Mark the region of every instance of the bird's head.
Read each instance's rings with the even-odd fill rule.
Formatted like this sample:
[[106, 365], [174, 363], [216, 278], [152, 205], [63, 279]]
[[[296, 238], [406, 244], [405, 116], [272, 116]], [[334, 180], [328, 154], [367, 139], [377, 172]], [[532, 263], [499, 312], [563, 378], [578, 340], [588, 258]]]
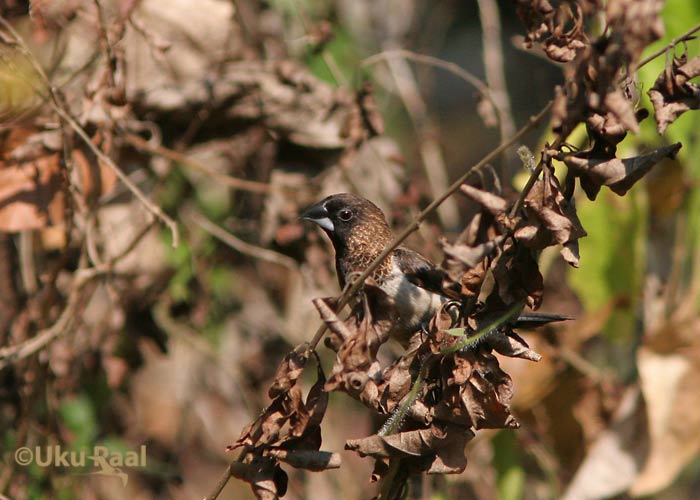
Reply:
[[337, 252], [342, 249], [358, 245], [367, 245], [381, 249], [391, 241], [392, 235], [384, 214], [375, 204], [359, 196], [347, 193], [342, 193], [329, 196], [310, 207], [300, 217], [318, 224], [329, 236]]

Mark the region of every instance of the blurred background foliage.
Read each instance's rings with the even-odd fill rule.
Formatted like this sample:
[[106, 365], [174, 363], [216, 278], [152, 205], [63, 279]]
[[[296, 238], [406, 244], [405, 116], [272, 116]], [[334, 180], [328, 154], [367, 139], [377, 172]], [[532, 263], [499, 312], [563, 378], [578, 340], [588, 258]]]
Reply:
[[[311, 337], [319, 324], [309, 299], [338, 294], [328, 245], [318, 233], [296, 221], [298, 210], [331, 191], [352, 190], [378, 201], [399, 228], [440, 191], [441, 181], [427, 179], [425, 147], [431, 140], [439, 150], [445, 178], [453, 180], [500, 142], [498, 129], [484, 125], [474, 89], [451, 72], [398, 58], [398, 67], [365, 59], [384, 50], [404, 49], [452, 62], [484, 80], [483, 39], [478, 2], [403, 0], [273, 0], [209, 1], [199, 8], [214, 20], [203, 23], [186, 2], [143, 2], [140, 22], [126, 29], [147, 42], [132, 52], [124, 41], [127, 67], [149, 52], [159, 62], [158, 43], [169, 43], [167, 58], [179, 49], [206, 59], [205, 71], [172, 66], [177, 78], [161, 85], [185, 97], [153, 97], [131, 81], [132, 113], [157, 127], [163, 145], [182, 154], [179, 160], [134, 148], [117, 132], [120, 163], [181, 226], [182, 238], [174, 250], [168, 229], [154, 231], [121, 276], [101, 282], [71, 330], [45, 352], [0, 372], [0, 492], [10, 498], [201, 498], [211, 489], [231, 456], [224, 450], [267, 401], [266, 390], [278, 362], [293, 345]], [[567, 268], [555, 252], [541, 255], [546, 290], [543, 310], [575, 316], [567, 325], [523, 335], [546, 358], [537, 365], [505, 359], [505, 369], [515, 380], [514, 408], [523, 426], [517, 431], [481, 432], [470, 445], [470, 464], [461, 476], [429, 477], [410, 494], [424, 499], [628, 498], [630, 494], [663, 499], [700, 498], [700, 444], [686, 433], [700, 433], [700, 396], [664, 386], [640, 391], [640, 347], [649, 342], [651, 314], [662, 309], [654, 324], [661, 330], [689, 329], [679, 348], [672, 339], [659, 352], [681, 356], [697, 370], [700, 222], [700, 113], [688, 112], [659, 136], [652, 118], [643, 121], [640, 135], [629, 135], [619, 148], [626, 157], [677, 141], [684, 145], [676, 159], [663, 162], [625, 198], [604, 190], [595, 202], [577, 197], [578, 214], [589, 236], [580, 240], [581, 268]], [[312, 145], [245, 113], [227, 113], [217, 99], [188, 92], [196, 79], [214, 95], [230, 75], [223, 69], [228, 62], [289, 61], [333, 88], [357, 88], [367, 79], [373, 82], [377, 112], [384, 118], [385, 134], [346, 158], [335, 148]], [[74, 23], [95, 21], [90, 2], [33, 2], [33, 18], [26, 2], [14, 0], [0, 7], [0, 12], [25, 36], [51, 76], [63, 82], [83, 51]], [[510, 1], [498, 1], [505, 76], [514, 123], [522, 124], [551, 99], [554, 85], [562, 83], [562, 69], [520, 47], [523, 30]], [[82, 476], [57, 468], [17, 466], [11, 455], [19, 446], [46, 446], [59, 443], [74, 451], [103, 443], [116, 450], [148, 449], [148, 467], [131, 471], [125, 489], [113, 478]], [[293, 472], [287, 498], [370, 498], [374, 493], [368, 462], [344, 452], [342, 469], [316, 474]], [[50, 224], [2, 237], [11, 254], [15, 287], [20, 290], [19, 239], [30, 238], [39, 277], [57, 265], [67, 274], [77, 269], [79, 251], [54, 233]], [[36, 117], [37, 97], [26, 80], [38, 84], [23, 58], [13, 64], [5, 53], [0, 78], [5, 133]], [[345, 440], [370, 434], [378, 425], [351, 399], [333, 393], [324, 428], [324, 447], [341, 451]], [[438, 235], [455, 238], [475, 208], [457, 196], [446, 210], [423, 226], [408, 245], [439, 261]], [[141, 211], [121, 189], [99, 203], [101, 250], [110, 248], [109, 240], [138, 230]], [[650, 54], [700, 22], [700, 3], [668, 0], [663, 10], [665, 37], [646, 49]], [[505, 193], [513, 196], [529, 175], [511, 155], [494, 164]], [[660, 56], [638, 71], [639, 106], [652, 109], [646, 94], [666, 64]], [[265, 183], [261, 191], [232, 189], [209, 172], [193, 168], [182, 158], [197, 161], [217, 173]], [[43, 288], [22, 289], [3, 328], [15, 332], [21, 312]], [[672, 421], [649, 426], [656, 391], [670, 391], [678, 398], [663, 407]], [[226, 244], [191, 217], [194, 212], [227, 229], [237, 240]], [[213, 32], [177, 38], [153, 19]], [[47, 302], [46, 311], [28, 314], [23, 321], [46, 328], [57, 313]], [[694, 311], [681, 322], [658, 326], [688, 299]], [[248, 485], [231, 482], [220, 498], [252, 498]], [[64, 86], [68, 97], [81, 96], [90, 80], [78, 78]], [[542, 127], [523, 141], [536, 153], [548, 138]], [[668, 367], [643, 366], [653, 380], [663, 380]], [[690, 41], [671, 52], [698, 55], [698, 42]], [[106, 12], [118, 11], [130, 2], [100, 2]], [[569, 141], [584, 147], [585, 134], [577, 130]], [[649, 470], [662, 464], [665, 453], [670, 473]], [[94, 46], [98, 35], [85, 33], [83, 43]], [[4, 333], [3, 347], [22, 340]], [[650, 298], [654, 285], [664, 292]]]

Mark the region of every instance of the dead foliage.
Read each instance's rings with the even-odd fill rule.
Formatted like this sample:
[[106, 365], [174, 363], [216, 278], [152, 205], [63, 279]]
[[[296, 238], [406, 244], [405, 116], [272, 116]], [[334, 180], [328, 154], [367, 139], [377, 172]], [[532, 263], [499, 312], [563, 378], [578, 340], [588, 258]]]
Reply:
[[[523, 360], [543, 363], [550, 386], [560, 360], [581, 367], [576, 349], [595, 335], [615, 304], [567, 340], [551, 335], [531, 346], [524, 330], [566, 317], [530, 316], [547, 299], [539, 255], [554, 246], [568, 267], [580, 267], [579, 240], [587, 235], [576, 209], [577, 188], [594, 201], [603, 187], [622, 197], [658, 163], [674, 159], [682, 144], [669, 144], [622, 159], [617, 145], [650, 114], [636, 101], [634, 76], [645, 48], [663, 35], [659, 0], [516, 0], [513, 7], [523, 23], [527, 48], [537, 48], [562, 68], [565, 84], [552, 91], [550, 131], [555, 138], [539, 152], [526, 185], [517, 196], [473, 174], [446, 193], [430, 192], [432, 200], [458, 191], [469, 208], [459, 235], [427, 238], [442, 258], [436, 271], [446, 303], [398, 354], [387, 345], [397, 317], [396, 304], [369, 278], [353, 293], [325, 299], [335, 283], [326, 243], [299, 222], [298, 211], [324, 193], [359, 190], [394, 215], [427, 199], [427, 190], [407, 176], [398, 146], [388, 137], [373, 83], [331, 85], [311, 73], [302, 60], [318, 55], [334, 73], [329, 47], [336, 37], [330, 22], [302, 23], [304, 50], [291, 50], [283, 14], [264, 3], [177, 0], [165, 16], [158, 1], [79, 1], [14, 3], [1, 7], [0, 58], [9, 71], [0, 72], [1, 117], [10, 124], [0, 131], [0, 328], [1, 420], [18, 446], [30, 443], [77, 442], [79, 430], [54, 417], [56, 402], [83, 392], [84, 380], [93, 380], [117, 402], [104, 405], [105, 436], [133, 425], [129, 441], [146, 440], [164, 464], [176, 450], [189, 457], [206, 444], [217, 453], [208, 465], [232, 461], [211, 498], [216, 498], [230, 476], [247, 483], [258, 499], [276, 499], [294, 489], [295, 470], [319, 472], [340, 467], [340, 452], [322, 449], [331, 392], [343, 392], [384, 424], [344, 443], [346, 449], [375, 460], [371, 480], [380, 482], [380, 499], [401, 498], [412, 475], [457, 474], [467, 471], [468, 445], [481, 429], [518, 429], [516, 384]], [[589, 439], [605, 428], [601, 448], [585, 459], [605, 456], [612, 443], [632, 441], [625, 424], [648, 430], [648, 449], [634, 451], [640, 474], [627, 482], [636, 494], [650, 494], [671, 481], [698, 449], [698, 421], [684, 418], [697, 404], [692, 382], [697, 374], [697, 324], [685, 303], [677, 305], [669, 319], [650, 326], [638, 352], [639, 390], [626, 392], [631, 407], [613, 407], [617, 389], [600, 382], [576, 403]], [[700, 57], [674, 56], [649, 92], [660, 134], [686, 111], [700, 109]], [[185, 459], [171, 467], [202, 489], [210, 489], [210, 477], [189, 471]], [[579, 149], [566, 141], [578, 126], [585, 126], [588, 143]], [[164, 478], [139, 478], [137, 484], [157, 483], [157, 491], [175, 487]], [[332, 368], [324, 372], [320, 339], [331, 350]], [[396, 35], [401, 29], [383, 18], [375, 29]], [[162, 240], [176, 244], [182, 230], [180, 254], [166, 254]], [[682, 375], [657, 384], [661, 366]], [[19, 499], [29, 491], [24, 479], [11, 491]], [[572, 487], [592, 482], [583, 467]], [[535, 400], [544, 402], [551, 387], [541, 383]], [[49, 40], [55, 45], [55, 60], [44, 64]], [[317, 320], [319, 314], [324, 328], [309, 342]], [[420, 213], [419, 222], [431, 215], [438, 205]], [[0, 494], [10, 479], [0, 473]], [[219, 344], [203, 339], [214, 330]], [[222, 451], [241, 426], [239, 438]]]
[[653, 105], [659, 133], [663, 133], [670, 124], [674, 122], [677, 118], [688, 110], [700, 108], [700, 85], [691, 82], [690, 80], [700, 75], [700, 57], [696, 56], [688, 62], [686, 54], [680, 57], [674, 57], [670, 67], [660, 74], [654, 85], [648, 92], [651, 101]]

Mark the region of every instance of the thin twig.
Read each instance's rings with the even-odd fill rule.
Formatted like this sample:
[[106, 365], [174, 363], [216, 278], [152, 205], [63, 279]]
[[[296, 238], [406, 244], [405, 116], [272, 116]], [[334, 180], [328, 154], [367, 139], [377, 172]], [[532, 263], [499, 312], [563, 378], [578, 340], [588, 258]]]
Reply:
[[420, 54], [404, 49], [390, 49], [369, 57], [361, 61], [361, 66], [370, 66], [382, 61], [387, 61], [392, 58], [400, 58], [407, 59], [422, 64], [439, 68], [444, 70], [456, 76], [476, 88], [482, 96], [490, 101], [498, 111], [498, 107], [495, 102], [492, 93], [486, 84], [477, 77], [457, 64], [424, 54]]
[[154, 145], [135, 134], [127, 133], [122, 137], [131, 145], [140, 150], [156, 155], [162, 156], [172, 161], [203, 172], [225, 185], [234, 189], [266, 194], [270, 193], [274, 190], [271, 185], [266, 183], [237, 178], [219, 172], [179, 152], [160, 145]]
[[216, 500], [228, 482], [230, 478], [234, 475], [234, 468], [239, 465], [238, 461], [233, 461], [228, 464], [227, 468], [220, 478], [211, 493], [204, 498], [204, 500]]
[[[93, 143], [88, 134], [64, 107], [48, 77], [35, 57], [22, 38], [5, 18], [0, 15], [0, 23], [14, 38], [22, 52], [46, 86], [48, 93], [48, 102], [53, 110], [64, 122], [68, 124], [94, 154], [109, 167], [136, 197], [144, 207], [168, 227], [172, 235], [172, 245], [175, 249], [179, 243], [179, 231], [176, 222], [162, 211], [160, 207], [155, 204], [138, 188], [112, 159]], [[35, 88], [36, 93], [45, 98], [40, 90]]]
[[19, 250], [20, 274], [23, 287], [26, 294], [31, 296], [38, 290], [38, 286], [36, 272], [36, 267], [34, 259], [34, 231], [28, 230], [24, 230], [20, 233], [19, 242]]
[[221, 241], [239, 252], [257, 259], [283, 266], [295, 271], [299, 271], [299, 267], [295, 260], [285, 255], [269, 249], [259, 247], [243, 241], [224, 229], [212, 222], [202, 215], [195, 211], [191, 211], [185, 215], [194, 223]]
[[0, 349], [0, 370], [17, 361], [33, 355], [57, 338], [64, 334], [71, 325], [81, 298], [81, 292], [86, 285], [99, 276], [111, 273], [115, 264], [128, 255], [137, 245], [152, 227], [155, 222], [151, 221], [144, 226], [119, 253], [112, 257], [107, 261], [97, 266], [85, 268], [80, 268], [76, 271], [74, 279], [71, 285], [71, 290], [65, 307], [61, 314], [51, 327], [40, 331], [32, 338], [19, 344]]
[[55, 339], [62, 335], [71, 325], [80, 300], [80, 292], [88, 280], [82, 280], [78, 283], [74, 284], [66, 305], [60, 316], [52, 326], [46, 329], [39, 331], [37, 335], [28, 340], [17, 345], [10, 346], [0, 349], [0, 371], [15, 362], [30, 356], [36, 353]]
[[562, 137], [557, 137], [553, 144], [548, 146], [547, 147], [542, 157], [528, 179], [526, 184], [521, 191], [518, 198], [508, 214], [511, 219], [515, 217], [522, 206], [525, 199], [536, 182], [543, 169], [543, 165], [549, 160], [547, 150], [557, 150], [564, 141]]
[[164, 223], [169, 229], [172, 235], [172, 247], [177, 248], [179, 244], [179, 230], [175, 221], [163, 212], [161, 208], [150, 200], [131, 180], [116, 164], [111, 158], [95, 145], [82, 127], [61, 107], [54, 102], [51, 106], [54, 110], [75, 132], [100, 160], [102, 160], [117, 176], [128, 189], [132, 192], [145, 208]]
[[636, 66], [636, 70], [644, 66], [650, 62], [654, 59], [664, 54], [668, 51], [672, 49], [680, 43], [690, 40], [694, 34], [700, 30], [700, 24], [698, 24], [681, 35], [675, 38], [665, 46], [659, 49], [640, 61]]

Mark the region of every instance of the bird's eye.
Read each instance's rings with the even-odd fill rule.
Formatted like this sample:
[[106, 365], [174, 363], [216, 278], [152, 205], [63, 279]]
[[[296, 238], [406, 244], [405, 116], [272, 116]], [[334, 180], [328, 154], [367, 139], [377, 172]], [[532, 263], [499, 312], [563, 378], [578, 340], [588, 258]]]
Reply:
[[339, 219], [346, 222], [352, 219], [353, 215], [352, 211], [348, 209], [344, 209], [339, 211], [338, 215]]

